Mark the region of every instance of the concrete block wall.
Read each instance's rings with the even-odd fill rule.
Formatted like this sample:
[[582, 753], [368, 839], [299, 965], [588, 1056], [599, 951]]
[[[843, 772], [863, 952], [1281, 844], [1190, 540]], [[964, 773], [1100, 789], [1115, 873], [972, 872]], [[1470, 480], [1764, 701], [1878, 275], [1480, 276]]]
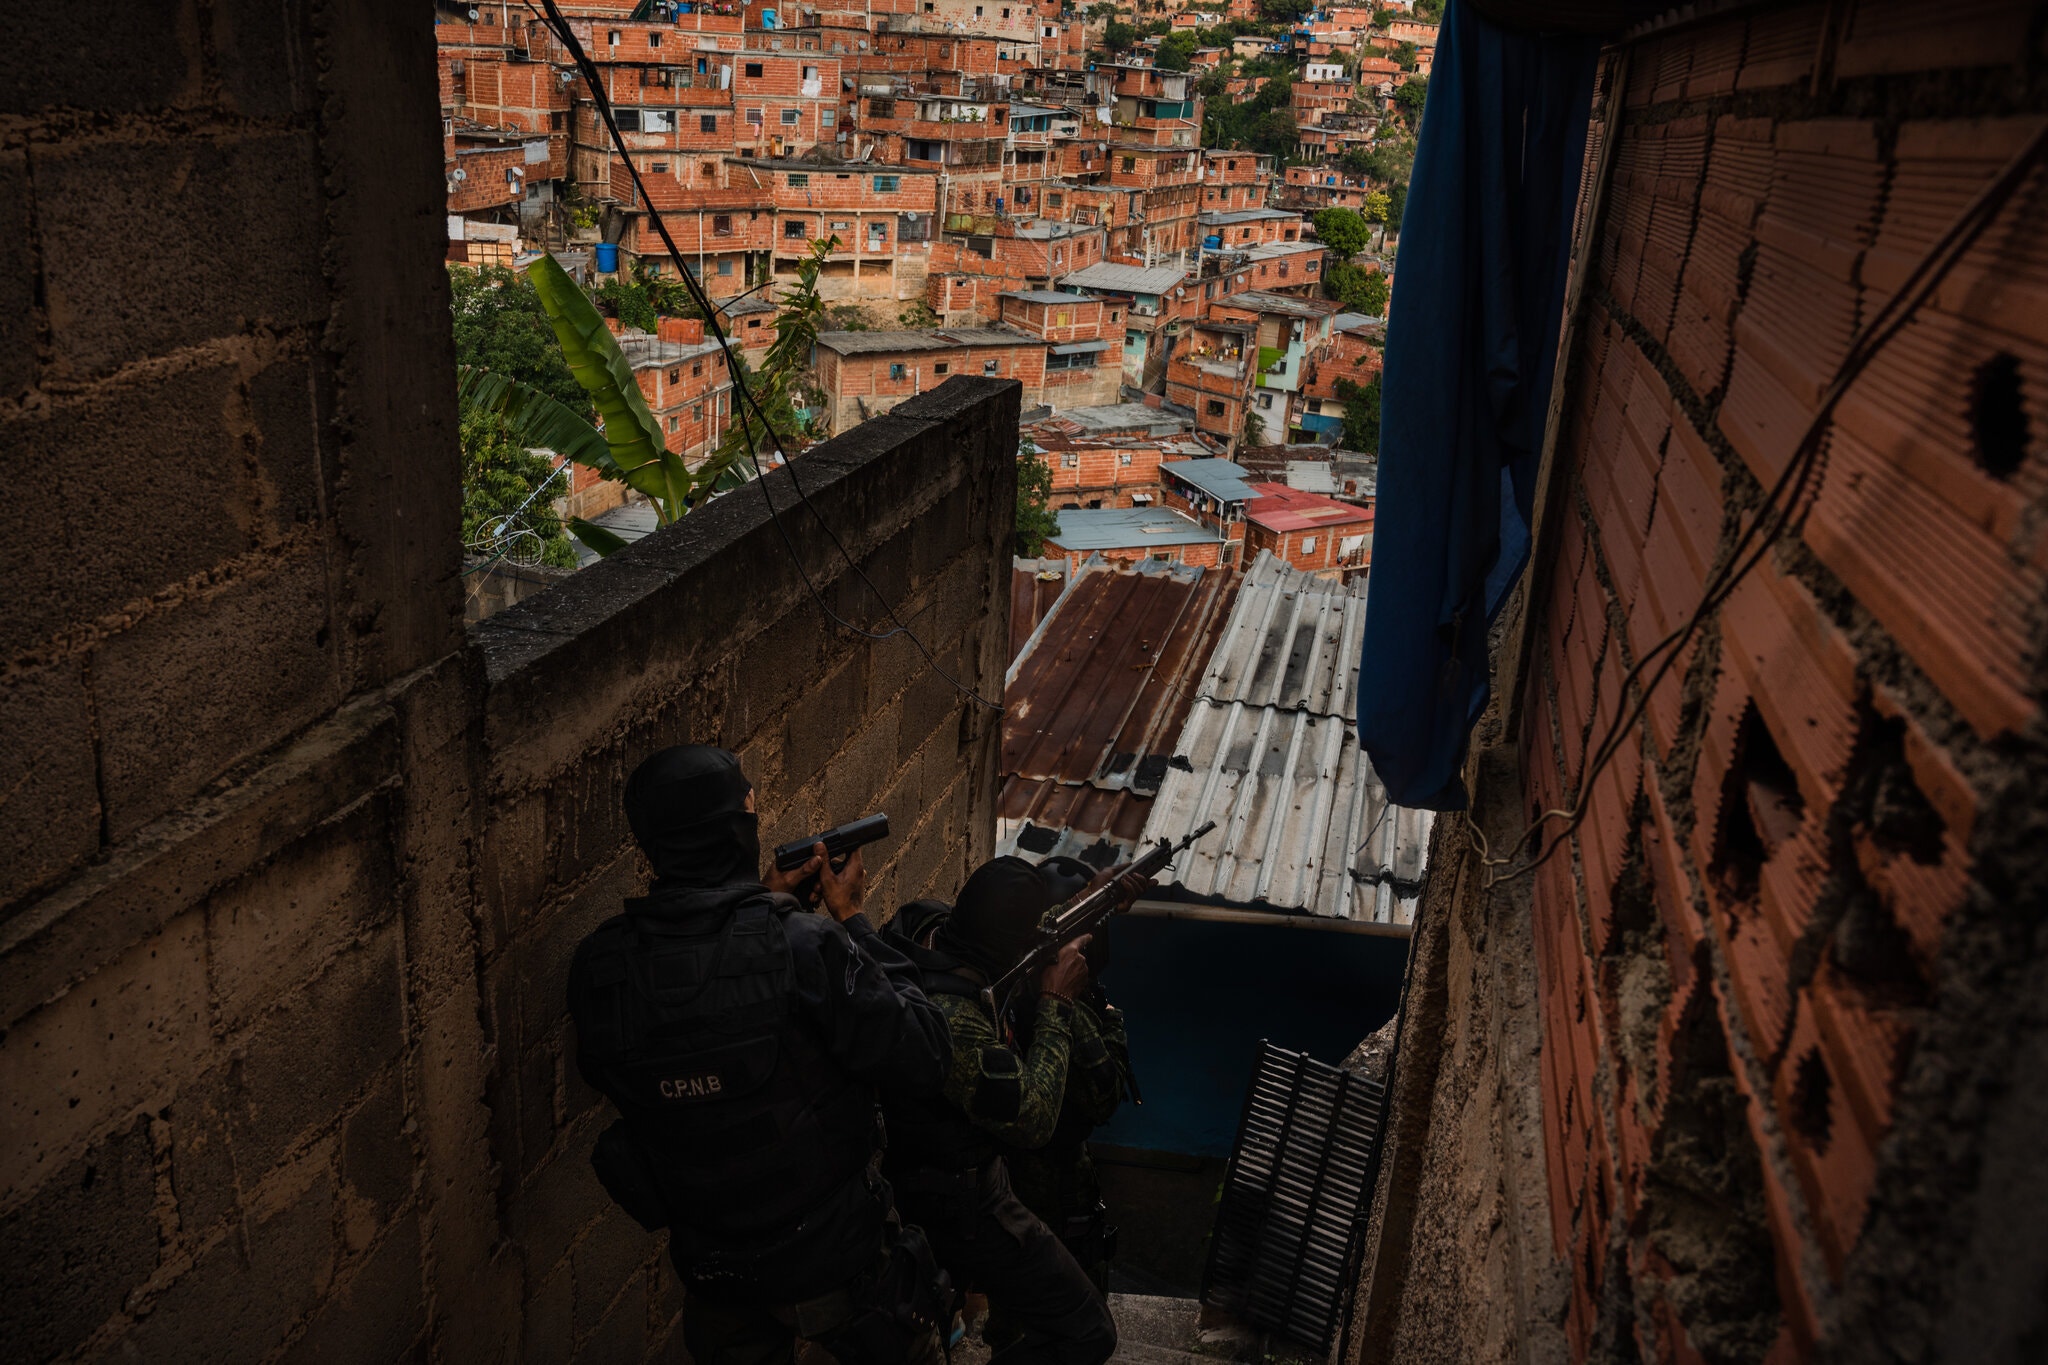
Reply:
[[1647, 698], [1644, 723], [1604, 772], [1586, 776], [1586, 754], [1638, 694], [1623, 675], [1686, 619], [1780, 471], [1852, 338], [1951, 220], [2047, 117], [2038, 13], [2001, 3], [1960, 15], [1867, 3], [1841, 13], [1811, 4], [1700, 24], [1634, 45], [1564, 404], [1553, 551], [1529, 583], [1534, 628], [1521, 731], [1524, 814], [1586, 803], [1576, 836], [1532, 876], [1550, 1248], [1572, 1277], [1562, 1321], [1573, 1359], [1630, 1351], [1661, 1361], [1927, 1357], [1962, 1331], [1994, 1359], [2041, 1329], [2039, 1254], [1986, 1262], [1976, 1255], [2046, 1209], [2040, 1178], [1995, 1184], [2001, 1131], [2040, 1079], [2042, 952], [2037, 824], [2043, 800], [2046, 562], [2037, 522], [2048, 480], [2048, 340], [2040, 294], [2048, 174], [2041, 171], [1837, 409], [1801, 524], [1742, 583]]
[[[581, 1155], [594, 1110], [564, 1069], [559, 976], [574, 938], [638, 876], [616, 809], [624, 773], [650, 747], [696, 737], [736, 744], [758, 774], [770, 837], [787, 838], [841, 810], [888, 808], [900, 832], [876, 857], [875, 904], [950, 885], [993, 840], [994, 727], [907, 645], [823, 627], [755, 488], [465, 633], [432, 31], [386, 7], [213, 4], [153, 9], [110, 29], [52, 11], [22, 22], [0, 68], [0, 461], [55, 522], [39, 553], [19, 557], [0, 673], [0, 1223], [0, 1334], [11, 1360], [616, 1360], [672, 1353], [677, 1302], [653, 1241], [603, 1215]], [[768, 480], [819, 590], [843, 619], [880, 630], [879, 608], [793, 497], [797, 476], [854, 559], [966, 687], [1001, 687], [1016, 386], [972, 380], [933, 393]], [[145, 250], [105, 256], [108, 222]], [[67, 55], [91, 47], [91, 79]]]

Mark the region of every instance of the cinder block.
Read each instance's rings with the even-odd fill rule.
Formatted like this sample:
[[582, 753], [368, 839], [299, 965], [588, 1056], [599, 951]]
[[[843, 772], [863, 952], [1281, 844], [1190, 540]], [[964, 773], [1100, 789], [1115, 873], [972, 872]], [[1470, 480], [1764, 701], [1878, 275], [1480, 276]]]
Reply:
[[596, 1329], [608, 1308], [635, 1277], [644, 1280], [646, 1267], [656, 1250], [654, 1238], [615, 1205], [577, 1243], [570, 1258], [575, 1287], [575, 1327], [579, 1336]]
[[181, 1233], [203, 1240], [220, 1220], [236, 1209], [239, 1198], [230, 1130], [233, 1113], [228, 1077], [232, 1061], [225, 1059], [198, 1077], [181, 1084], [169, 1108], [172, 1142], [171, 1178]]
[[852, 654], [791, 707], [785, 724], [784, 767], [785, 791], [806, 784], [838, 751], [860, 722], [865, 698], [866, 650]]
[[372, 796], [319, 827], [264, 866], [216, 894], [206, 906], [212, 990], [222, 1028], [240, 1028], [273, 997], [298, 985], [336, 946], [390, 915], [396, 909], [396, 874], [393, 868], [388, 797]]
[[573, 1358], [575, 1365], [614, 1365], [618, 1362], [640, 1360], [645, 1357], [647, 1318], [645, 1275], [632, 1279], [595, 1329], [581, 1344]]
[[559, 1365], [570, 1358], [575, 1337], [573, 1322], [574, 1294], [571, 1268], [566, 1261], [556, 1266], [538, 1283], [521, 1306], [523, 1365]]
[[[322, 324], [329, 309], [320, 260], [322, 235], [308, 226], [323, 222], [323, 168], [312, 133], [281, 132], [133, 144], [105, 142], [62, 145], [38, 158], [36, 173], [45, 288], [54, 364], [76, 379], [102, 376], [134, 361], [260, 326], [285, 329]], [[121, 223], [125, 249], [107, 251], [107, 228]], [[146, 279], [135, 277], [130, 264], [139, 258], [153, 262]]]
[[157, 1260], [154, 1163], [148, 1120], [142, 1117], [94, 1145], [42, 1184], [27, 1200], [0, 1221], [0, 1337], [20, 1360], [56, 1359], [119, 1310], [128, 1293], [155, 1271]]
[[603, 1122], [593, 1121], [573, 1131], [561, 1156], [543, 1166], [506, 1205], [505, 1221], [508, 1235], [520, 1246], [534, 1274], [546, 1274], [544, 1269], [564, 1260], [578, 1234], [614, 1205], [597, 1180], [587, 1157]]
[[424, 1327], [424, 1274], [421, 1263], [421, 1240], [417, 1214], [406, 1215], [321, 1306], [303, 1335], [282, 1358], [286, 1365], [393, 1365], [411, 1359], [411, 1348]]
[[223, 0], [211, 7], [213, 62], [226, 94], [240, 114], [251, 118], [274, 119], [308, 111], [314, 103], [314, 62], [307, 22], [308, 6], [297, 0], [275, 3], [264, 0]]
[[4, 905], [76, 868], [95, 853], [100, 842], [100, 810], [93, 747], [92, 720], [83, 677], [75, 659], [10, 672], [0, 679], [0, 733], [12, 737], [0, 749], [0, 790], [8, 794], [0, 809], [0, 903]]
[[[295, 429], [279, 429], [280, 407], [268, 401], [260, 413], [244, 402], [230, 368], [188, 370], [64, 398], [43, 412], [20, 415], [0, 428], [0, 473], [52, 507], [71, 555], [94, 563], [90, 575], [65, 571], [72, 560], [62, 555], [25, 558], [17, 573], [9, 610], [0, 622], [0, 655], [11, 656], [41, 645], [62, 630], [91, 622], [203, 573], [258, 543], [272, 541], [312, 507], [310, 414], [298, 412]], [[152, 451], [150, 497], [138, 498], [120, 481], [71, 478], [66, 472], [86, 468], [117, 468], [132, 458], [136, 431], [149, 431]], [[266, 497], [278, 517], [269, 521], [259, 504]], [[281, 366], [304, 379], [303, 366]], [[247, 486], [238, 471], [255, 472]]]
[[92, 1132], [143, 1103], [167, 1100], [178, 1075], [207, 1042], [203, 928], [197, 915], [182, 916], [52, 1002], [11, 1024], [0, 1038], [0, 1069], [9, 1079], [0, 1092], [0, 1166], [19, 1188], [32, 1188]]
[[99, 645], [92, 659], [92, 683], [102, 739], [102, 769], [110, 836], [117, 841], [188, 799], [235, 761], [269, 748], [334, 706], [338, 699], [322, 548], [310, 545], [216, 592], [156, 612], [132, 629]]
[[257, 1022], [244, 1045], [233, 1098], [231, 1134], [243, 1183], [258, 1179], [307, 1133], [336, 1122], [346, 1101], [396, 1057], [401, 1046], [404, 1003], [396, 928], [388, 925], [361, 944], [344, 949], [308, 984]]
[[345, 1229], [353, 1249], [360, 1249], [412, 1195], [417, 1163], [410, 1138], [406, 1134], [407, 1113], [401, 1072], [395, 1065], [380, 1078], [361, 1105], [345, 1120], [342, 1132], [340, 1173], [345, 1211]]
[[[25, 153], [16, 151], [0, 153], [0, 398], [12, 398], [34, 382], [38, 364], [38, 338], [34, 312], [36, 264], [31, 248], [30, 219], [31, 192]], [[11, 54], [18, 59], [18, 47]]]
[[119, 41], [110, 41], [105, 14], [64, 6], [28, 5], [11, 14], [11, 38], [0, 58], [0, 115], [34, 115], [53, 108], [118, 114], [173, 105], [196, 86], [196, 36], [182, 25], [183, 6], [153, 5], [123, 16]]
[[204, 1342], [212, 1359], [249, 1360], [266, 1357], [317, 1303], [333, 1280], [334, 1249], [331, 1231], [333, 1189], [321, 1170], [279, 1208], [248, 1216], [240, 1235], [227, 1235], [202, 1253], [191, 1267], [159, 1295], [116, 1352], [135, 1360], [191, 1359], [195, 1343]]

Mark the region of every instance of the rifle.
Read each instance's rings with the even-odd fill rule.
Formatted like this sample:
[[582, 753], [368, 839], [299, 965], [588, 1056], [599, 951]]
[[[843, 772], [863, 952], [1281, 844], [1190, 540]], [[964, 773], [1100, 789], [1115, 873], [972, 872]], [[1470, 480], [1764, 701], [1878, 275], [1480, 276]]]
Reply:
[[1051, 912], [1051, 924], [1041, 929], [1039, 940], [1017, 962], [990, 983], [981, 994], [994, 1019], [1000, 1020], [1010, 992], [1023, 980], [1028, 980], [1056, 956], [1064, 945], [1100, 927], [1137, 898], [1132, 884], [1156, 877], [1176, 857], [1217, 826], [1210, 820], [1175, 844], [1163, 839], [1106, 882]]

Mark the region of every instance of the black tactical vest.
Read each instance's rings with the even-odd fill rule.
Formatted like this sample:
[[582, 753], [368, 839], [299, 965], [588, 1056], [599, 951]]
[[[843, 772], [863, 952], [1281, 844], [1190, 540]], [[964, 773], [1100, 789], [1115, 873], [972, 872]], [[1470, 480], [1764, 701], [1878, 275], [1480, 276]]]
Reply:
[[570, 1006], [578, 1028], [578, 1064], [586, 1080], [615, 1102], [660, 1188], [669, 1224], [691, 1244], [714, 1251], [763, 1247], [790, 1233], [863, 1176], [877, 1142], [873, 1087], [847, 1077], [825, 1052], [811, 1024], [797, 1016], [793, 961], [782, 919], [798, 908], [791, 898], [764, 894], [742, 901], [728, 912], [681, 916], [658, 914], [652, 900], [628, 900], [623, 914], [602, 924], [579, 947], [570, 977]]

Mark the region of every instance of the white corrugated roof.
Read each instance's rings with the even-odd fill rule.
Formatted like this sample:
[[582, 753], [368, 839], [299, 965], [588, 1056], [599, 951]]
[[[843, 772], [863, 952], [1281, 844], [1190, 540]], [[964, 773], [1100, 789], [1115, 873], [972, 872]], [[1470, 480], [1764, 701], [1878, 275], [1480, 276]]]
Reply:
[[1356, 739], [1353, 709], [1364, 623], [1365, 585], [1316, 579], [1262, 553], [1249, 571], [1175, 749], [1191, 766], [1167, 772], [1144, 831], [1145, 841], [1178, 837], [1209, 819], [1219, 827], [1179, 859], [1164, 877], [1192, 898], [1243, 907], [1401, 925], [1411, 924], [1425, 866], [1432, 813], [1392, 806]]
[[1096, 264], [1064, 277], [1059, 283], [1065, 287], [1156, 295], [1165, 293], [1183, 280], [1189, 272], [1176, 267], [1144, 267], [1104, 262]]

